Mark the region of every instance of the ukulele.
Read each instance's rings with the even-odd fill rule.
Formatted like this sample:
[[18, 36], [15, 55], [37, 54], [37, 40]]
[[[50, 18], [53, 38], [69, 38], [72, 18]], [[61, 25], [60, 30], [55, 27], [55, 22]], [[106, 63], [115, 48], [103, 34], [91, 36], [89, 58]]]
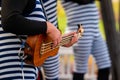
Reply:
[[[58, 53], [59, 47], [68, 43], [69, 43], [74, 35], [73, 34], [71, 35], [62, 37], [62, 39], [60, 43], [55, 47], [53, 49], [52, 44], [53, 44], [52, 41], [49, 40], [46, 35], [40, 34], [41, 35], [28, 36], [26, 42], [24, 50], [24, 55], [27, 56], [24, 60], [27, 64], [31, 64], [37, 67], [37, 66], [41, 66], [48, 57], [53, 56], [54, 56]], [[77, 31], [77, 33], [78, 37], [82, 37], [83, 31], [84, 31], [81, 25], [77, 26], [79, 27]]]

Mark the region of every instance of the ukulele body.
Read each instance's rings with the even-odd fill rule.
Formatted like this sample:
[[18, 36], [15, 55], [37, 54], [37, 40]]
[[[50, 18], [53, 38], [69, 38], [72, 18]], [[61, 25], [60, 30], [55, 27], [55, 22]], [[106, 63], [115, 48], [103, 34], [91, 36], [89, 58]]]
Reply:
[[53, 48], [52, 47], [52, 43], [49, 42], [51, 42], [48, 37], [45, 36], [47, 35], [45, 35], [39, 34], [41, 35], [28, 36], [26, 42], [28, 45], [28, 47], [25, 47], [24, 52], [25, 55], [27, 55], [27, 58], [25, 60], [26, 63], [31, 64], [35, 66], [41, 66], [47, 58], [51, 56], [55, 56], [57, 53], [59, 49], [59, 47]]

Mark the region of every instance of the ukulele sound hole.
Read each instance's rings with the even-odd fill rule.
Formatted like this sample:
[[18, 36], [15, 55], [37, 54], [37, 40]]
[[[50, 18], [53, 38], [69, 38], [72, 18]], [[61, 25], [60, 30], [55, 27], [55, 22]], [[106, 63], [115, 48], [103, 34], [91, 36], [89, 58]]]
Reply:
[[25, 54], [27, 55], [26, 60], [31, 61], [33, 57], [29, 54]]

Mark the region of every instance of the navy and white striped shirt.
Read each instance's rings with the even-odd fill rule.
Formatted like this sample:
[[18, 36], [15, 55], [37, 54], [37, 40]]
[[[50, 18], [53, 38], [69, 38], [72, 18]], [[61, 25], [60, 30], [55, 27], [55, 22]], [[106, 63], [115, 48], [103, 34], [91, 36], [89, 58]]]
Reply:
[[[17, 38], [16, 34], [11, 33], [7, 32], [6, 32], [2, 29], [1, 20], [1, 13], [0, 15], [0, 80], [22, 80], [24, 78], [26, 80], [36, 80], [38, 71], [38, 68], [28, 64], [24, 63], [23, 64], [23, 69], [21, 67], [21, 61], [19, 57], [18, 56], [19, 48], [21, 47], [21, 43], [19, 39]], [[57, 78], [58, 76], [58, 67], [57, 65], [59, 64], [58, 59], [58, 55], [55, 56], [50, 58], [49, 57], [43, 65], [43, 67], [45, 67], [46, 74], [47, 78]], [[56, 27], [57, 25], [56, 8], [56, 0], [43, 0], [43, 1], [48, 18], [48, 20], [54, 24]], [[42, 3], [38, 0], [36, 0], [36, 5], [32, 12], [28, 15], [26, 16], [24, 16], [28, 19], [40, 21], [46, 21], [45, 18], [41, 4]], [[52, 64], [55, 66], [53, 66], [48, 68], [47, 66], [50, 66], [51, 62], [48, 60], [52, 60], [53, 62]], [[55, 62], [56, 63], [58, 63], [54, 65], [55, 64], [53, 64]], [[54, 72], [54, 75], [50, 74], [53, 73]], [[22, 71], [22, 69], [23, 70], [23, 74]], [[0, 9], [1, 11], [1, 6]], [[49, 73], [50, 71], [51, 73]], [[24, 39], [24, 36], [23, 37]]]

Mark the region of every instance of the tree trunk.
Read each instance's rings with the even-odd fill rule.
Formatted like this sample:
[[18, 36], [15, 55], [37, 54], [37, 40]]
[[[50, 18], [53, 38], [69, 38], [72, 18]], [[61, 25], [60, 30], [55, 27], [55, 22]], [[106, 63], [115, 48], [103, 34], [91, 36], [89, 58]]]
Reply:
[[120, 69], [119, 71], [120, 67], [120, 39], [119, 41], [120, 37], [120, 33], [116, 31], [115, 21], [114, 16], [112, 4], [112, 1], [110, 0], [101, 0], [101, 4], [100, 2], [101, 8], [102, 16], [105, 30], [106, 38], [110, 54], [112, 66], [111, 69], [112, 69], [111, 74], [112, 72], [112, 80], [120, 80]]

